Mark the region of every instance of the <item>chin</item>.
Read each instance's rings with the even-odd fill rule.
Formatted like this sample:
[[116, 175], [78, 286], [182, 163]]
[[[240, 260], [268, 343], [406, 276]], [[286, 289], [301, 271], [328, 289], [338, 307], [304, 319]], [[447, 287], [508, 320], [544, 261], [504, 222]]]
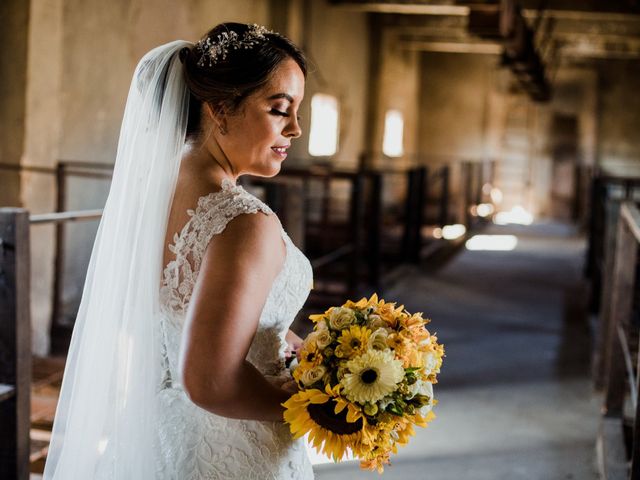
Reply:
[[270, 165], [269, 168], [265, 168], [264, 172], [261, 172], [260, 176], [267, 177], [273, 177], [277, 175], [280, 171], [282, 162], [278, 162]]

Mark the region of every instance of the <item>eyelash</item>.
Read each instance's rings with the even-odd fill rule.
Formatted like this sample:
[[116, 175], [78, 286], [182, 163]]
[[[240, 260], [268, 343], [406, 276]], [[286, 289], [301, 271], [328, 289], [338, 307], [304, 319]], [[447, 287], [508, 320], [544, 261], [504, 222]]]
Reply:
[[[285, 112], [280, 111], [276, 109], [271, 109], [271, 111], [269, 111], [273, 114], [278, 115], [285, 117], [289, 117], [290, 115]], [[297, 115], [299, 116], [296, 117], [299, 122], [301, 120], [301, 116]]]

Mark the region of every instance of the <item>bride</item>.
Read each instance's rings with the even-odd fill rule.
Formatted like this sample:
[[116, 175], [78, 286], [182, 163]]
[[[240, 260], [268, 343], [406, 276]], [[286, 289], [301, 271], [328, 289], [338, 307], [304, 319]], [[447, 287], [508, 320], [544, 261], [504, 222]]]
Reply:
[[293, 244], [269, 207], [236, 183], [242, 174], [270, 177], [278, 174], [292, 140], [301, 134], [297, 113], [304, 91], [306, 63], [302, 52], [286, 38], [257, 25], [227, 23], [216, 26], [196, 45], [179, 40], [156, 48], [145, 55], [136, 68], [125, 110], [111, 188], [95, 242], [65, 371], [44, 478], [65, 480], [114, 479], [312, 479], [313, 474], [302, 438], [293, 441], [280, 406], [297, 389], [285, 366], [285, 356], [298, 348], [301, 340], [288, 329], [311, 289], [312, 275], [309, 261]]

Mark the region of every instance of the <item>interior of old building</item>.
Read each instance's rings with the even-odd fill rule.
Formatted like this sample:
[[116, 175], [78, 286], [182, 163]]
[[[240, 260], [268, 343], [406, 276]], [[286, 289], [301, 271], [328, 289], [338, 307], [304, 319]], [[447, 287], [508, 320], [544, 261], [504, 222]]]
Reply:
[[[107, 197], [130, 78], [139, 58], [153, 47], [177, 38], [195, 41], [220, 21], [258, 23], [286, 35], [303, 49], [311, 65], [300, 110], [302, 134], [293, 144], [280, 173], [274, 178], [242, 177], [242, 185], [275, 209], [289, 235], [313, 265], [314, 288], [291, 328], [303, 337], [313, 329], [308, 315], [375, 292], [433, 320], [429, 327], [446, 347], [446, 358], [435, 390], [437, 419], [394, 455], [384, 477], [441, 480], [640, 479], [640, 439], [636, 254], [640, 236], [640, 213], [635, 204], [640, 186], [640, 2], [636, 0], [378, 0], [112, 0], [4, 0], [0, 7], [0, 280], [0, 478], [41, 478], [70, 338], [101, 213]], [[377, 474], [360, 470], [356, 461], [334, 462], [308, 447], [317, 479], [370, 478]]]

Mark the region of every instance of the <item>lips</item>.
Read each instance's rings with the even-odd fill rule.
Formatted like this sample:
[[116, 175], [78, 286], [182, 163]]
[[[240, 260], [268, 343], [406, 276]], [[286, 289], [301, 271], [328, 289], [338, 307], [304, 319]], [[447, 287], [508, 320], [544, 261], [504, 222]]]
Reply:
[[286, 146], [281, 146], [271, 147], [272, 150], [278, 154], [282, 156], [286, 156], [287, 154], [287, 150], [289, 147], [289, 145], [284, 145]]

